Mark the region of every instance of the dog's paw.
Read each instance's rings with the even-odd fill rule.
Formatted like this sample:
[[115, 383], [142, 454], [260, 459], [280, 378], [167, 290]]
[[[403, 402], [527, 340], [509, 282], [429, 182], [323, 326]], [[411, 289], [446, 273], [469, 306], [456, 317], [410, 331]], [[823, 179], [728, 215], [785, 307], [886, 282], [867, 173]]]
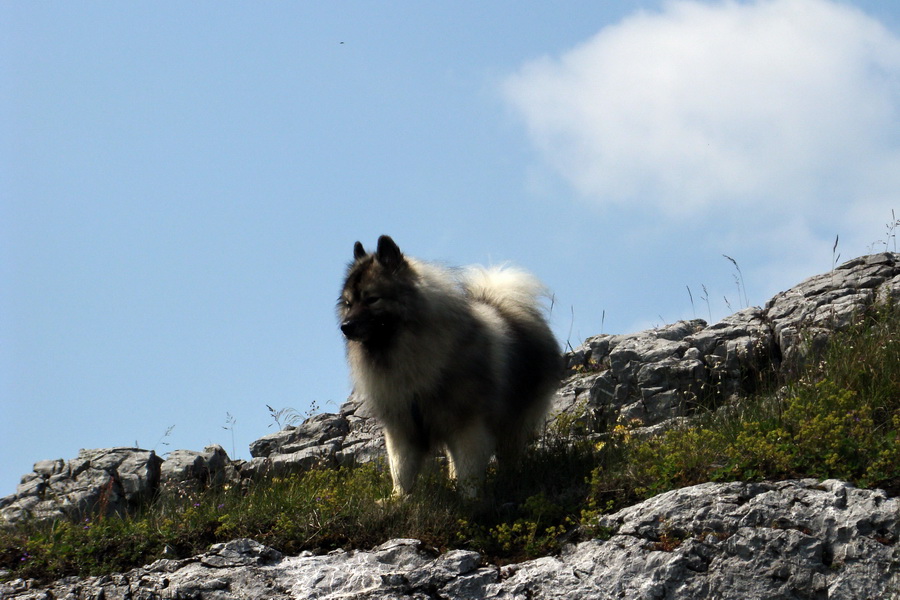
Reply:
[[388, 506], [392, 504], [405, 501], [409, 498], [409, 494], [405, 492], [394, 490], [390, 496], [381, 499], [375, 500], [376, 504], [380, 506]]

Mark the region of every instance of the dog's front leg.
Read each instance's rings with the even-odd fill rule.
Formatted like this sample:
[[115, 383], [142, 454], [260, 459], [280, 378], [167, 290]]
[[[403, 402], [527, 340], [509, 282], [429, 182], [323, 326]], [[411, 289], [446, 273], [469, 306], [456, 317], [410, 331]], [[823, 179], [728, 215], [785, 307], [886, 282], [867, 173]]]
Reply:
[[410, 492], [413, 487], [426, 453], [403, 436], [391, 431], [385, 428], [385, 439], [393, 485], [393, 497], [402, 498]]
[[450, 462], [450, 476], [456, 480], [459, 492], [466, 498], [475, 498], [484, 482], [488, 465], [495, 448], [495, 439], [485, 424], [481, 422], [470, 423], [465, 429], [457, 433], [447, 444], [447, 449]]

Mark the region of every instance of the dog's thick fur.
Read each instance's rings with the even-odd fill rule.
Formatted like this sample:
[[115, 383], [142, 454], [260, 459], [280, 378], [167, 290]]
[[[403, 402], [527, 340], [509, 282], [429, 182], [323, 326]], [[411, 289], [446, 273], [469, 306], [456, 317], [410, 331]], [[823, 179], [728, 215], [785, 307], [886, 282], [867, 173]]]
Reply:
[[451, 473], [463, 493], [472, 497], [481, 483], [492, 455], [496, 454], [501, 464], [515, 459], [543, 419], [561, 375], [561, 353], [544, 317], [539, 300], [544, 288], [533, 276], [519, 270], [504, 268], [451, 270], [404, 256], [390, 237], [380, 236], [376, 252], [368, 254], [357, 241], [337, 309], [355, 387], [384, 428], [395, 497], [410, 492], [424, 459], [434, 448], [447, 451]]

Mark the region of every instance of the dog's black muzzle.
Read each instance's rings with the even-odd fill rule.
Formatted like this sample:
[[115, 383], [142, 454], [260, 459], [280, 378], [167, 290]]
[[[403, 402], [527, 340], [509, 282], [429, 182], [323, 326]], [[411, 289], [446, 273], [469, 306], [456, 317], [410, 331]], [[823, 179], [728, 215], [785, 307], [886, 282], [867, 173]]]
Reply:
[[364, 322], [357, 319], [347, 319], [341, 323], [340, 328], [344, 336], [349, 340], [360, 341], [366, 338], [369, 328]]

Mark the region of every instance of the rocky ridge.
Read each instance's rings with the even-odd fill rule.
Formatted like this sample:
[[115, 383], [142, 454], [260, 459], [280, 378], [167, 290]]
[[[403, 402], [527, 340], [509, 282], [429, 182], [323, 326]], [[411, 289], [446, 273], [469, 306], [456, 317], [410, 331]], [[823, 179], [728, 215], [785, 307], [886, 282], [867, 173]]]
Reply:
[[[587, 430], [601, 430], [619, 420], [638, 420], [646, 427], [658, 427], [687, 416], [711, 396], [727, 397], [752, 391], [767, 374], [795, 370], [809, 352], [823, 345], [833, 331], [843, 329], [859, 314], [878, 301], [900, 297], [900, 254], [886, 253], [855, 258], [831, 271], [811, 278], [772, 298], [763, 308], [746, 308], [710, 326], [701, 320], [683, 321], [630, 335], [597, 335], [567, 354], [569, 374], [556, 394], [551, 419], [566, 413], [586, 422]], [[10, 523], [29, 517], [44, 519], [78, 515], [97, 510], [120, 514], [150, 495], [187, 485], [197, 487], [225, 481], [235, 484], [268, 474], [296, 472], [319, 466], [367, 462], [385, 456], [384, 443], [380, 428], [358, 399], [351, 396], [338, 412], [315, 415], [299, 425], [263, 437], [250, 445], [251, 461], [231, 461], [219, 445], [201, 451], [175, 450], [164, 461], [150, 451], [128, 448], [84, 450], [74, 459], [36, 462], [33, 472], [24, 476], [15, 494], [0, 499], [0, 517]]]
[[[554, 418], [564, 414], [574, 415], [592, 430], [620, 420], [639, 420], [646, 428], [657, 428], [690, 416], [696, 407], [712, 396], [725, 397], [752, 391], [769, 373], [793, 371], [835, 331], [846, 327], [856, 316], [879, 301], [900, 297], [900, 254], [886, 253], [857, 258], [773, 297], [763, 308], [747, 308], [711, 326], [700, 320], [684, 321], [631, 335], [596, 335], [567, 355], [569, 374], [554, 400]], [[384, 456], [383, 439], [378, 426], [357, 399], [352, 396], [336, 414], [318, 414], [299, 425], [264, 437], [251, 444], [251, 461], [230, 461], [221, 446], [212, 446], [201, 452], [177, 450], [163, 460], [150, 451], [130, 448], [83, 450], [76, 459], [37, 462], [32, 473], [24, 476], [15, 494], [0, 499], [0, 518], [11, 524], [26, 518], [48, 519], [97, 513], [123, 513], [154, 494], [174, 492], [186, 486], [199, 488], [218, 483], [240, 484], [267, 474], [302, 471], [317, 466], [365, 462]], [[897, 561], [897, 520], [878, 534]], [[823, 566], [834, 565], [833, 553], [822, 536], [813, 536], [823, 544]], [[694, 498], [685, 507], [684, 518], [695, 517]], [[813, 493], [817, 488], [808, 482], [794, 485]], [[516, 578], [499, 574], [491, 586]], [[181, 570], [203, 562], [199, 559], [177, 567]], [[366, 553], [344, 553], [345, 561]], [[539, 559], [540, 565], [565, 559]], [[893, 586], [895, 573], [882, 580]], [[810, 591], [808, 597], [833, 597]], [[895, 500], [883, 500], [895, 512]], [[588, 541], [577, 548], [593, 548]], [[153, 597], [204, 597], [208, 596], [148, 596]], [[417, 589], [403, 584], [398, 589]], [[739, 535], [735, 529], [726, 539]], [[719, 495], [718, 487], [707, 492]], [[403, 548], [416, 546], [403, 541]]]

